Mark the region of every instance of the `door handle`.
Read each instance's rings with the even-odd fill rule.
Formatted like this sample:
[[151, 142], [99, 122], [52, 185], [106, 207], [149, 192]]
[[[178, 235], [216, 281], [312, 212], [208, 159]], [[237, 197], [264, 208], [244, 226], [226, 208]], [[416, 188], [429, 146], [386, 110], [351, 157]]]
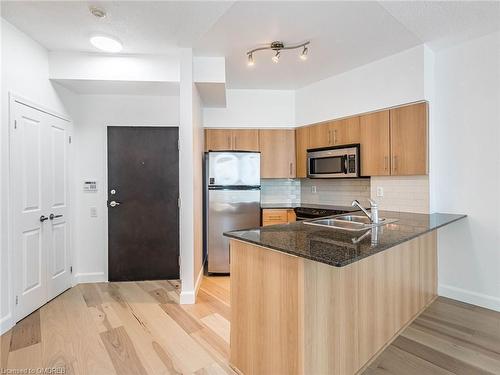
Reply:
[[49, 217], [46, 217], [44, 215], [40, 216], [40, 220], [39, 218], [40, 222], [44, 223], [43, 222], [49, 219]]
[[52, 220], [56, 218], [58, 218], [63, 217], [62, 213], [61, 215], [54, 215], [52, 212], [49, 216], [49, 219]]
[[109, 203], [110, 208], [111, 207], [115, 207], [121, 204], [119, 203], [121, 202], [112, 201]]

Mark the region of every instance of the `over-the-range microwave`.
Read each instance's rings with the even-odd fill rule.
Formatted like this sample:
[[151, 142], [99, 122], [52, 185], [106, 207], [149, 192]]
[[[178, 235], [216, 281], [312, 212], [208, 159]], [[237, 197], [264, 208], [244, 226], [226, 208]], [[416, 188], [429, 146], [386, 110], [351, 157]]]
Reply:
[[359, 144], [355, 144], [351, 145], [347, 145], [317, 149], [309, 149], [307, 152], [307, 172], [308, 178], [355, 178], [360, 176]]

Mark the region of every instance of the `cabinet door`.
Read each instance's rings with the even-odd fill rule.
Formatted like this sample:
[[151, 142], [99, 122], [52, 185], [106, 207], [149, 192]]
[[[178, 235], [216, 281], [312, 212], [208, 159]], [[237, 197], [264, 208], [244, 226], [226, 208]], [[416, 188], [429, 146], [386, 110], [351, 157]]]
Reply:
[[387, 110], [360, 116], [360, 143], [361, 165], [361, 174], [364, 176], [371, 176], [390, 175], [390, 148], [389, 125], [389, 111]]
[[295, 130], [259, 130], [259, 139], [261, 155], [261, 178], [295, 178]]
[[243, 129], [239, 130], [232, 130], [232, 149], [240, 151], [259, 151], [259, 129]]
[[332, 145], [332, 134], [329, 123], [325, 123], [317, 125], [311, 126], [309, 129], [309, 138], [310, 148], [315, 148], [326, 147]]
[[332, 145], [340, 145], [360, 143], [360, 129], [359, 116], [333, 121], [330, 125], [330, 130], [331, 134], [330, 137]]
[[205, 151], [223, 151], [232, 150], [232, 131], [229, 129], [205, 129]]
[[296, 155], [296, 178], [303, 178], [307, 177], [307, 150], [309, 147], [309, 127], [302, 127], [296, 129], [295, 135]]
[[427, 166], [427, 156], [428, 152], [427, 145], [427, 103], [419, 103], [390, 110], [390, 127], [391, 149], [391, 175], [424, 175], [428, 173]]

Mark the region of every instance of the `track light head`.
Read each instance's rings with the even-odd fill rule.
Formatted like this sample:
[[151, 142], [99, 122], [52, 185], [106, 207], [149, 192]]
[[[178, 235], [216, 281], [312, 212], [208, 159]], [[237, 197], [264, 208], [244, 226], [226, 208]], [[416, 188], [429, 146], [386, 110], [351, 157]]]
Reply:
[[256, 63], [254, 61], [253, 54], [251, 53], [249, 53], [247, 59], [248, 61], [247, 62], [248, 66], [252, 66]]
[[280, 58], [280, 51], [276, 51], [276, 54], [272, 57], [272, 61], [275, 63], [278, 63]]
[[307, 46], [304, 46], [303, 50], [300, 56], [300, 59], [305, 60], [307, 60], [308, 48]]

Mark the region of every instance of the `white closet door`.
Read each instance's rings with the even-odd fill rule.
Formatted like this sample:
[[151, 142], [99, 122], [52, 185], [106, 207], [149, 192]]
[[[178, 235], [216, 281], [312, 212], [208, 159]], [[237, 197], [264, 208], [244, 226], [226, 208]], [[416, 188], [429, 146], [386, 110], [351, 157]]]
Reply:
[[47, 157], [48, 155], [48, 172], [47, 179], [49, 190], [47, 198], [47, 211], [49, 215], [49, 220], [44, 228], [48, 233], [48, 260], [47, 265], [48, 287], [48, 299], [50, 300], [70, 287], [69, 239], [69, 229], [68, 190], [68, 178], [67, 147], [68, 143], [67, 126], [67, 122], [54, 116], [46, 115], [47, 120], [48, 142]]
[[[67, 223], [67, 152], [65, 142], [67, 138], [64, 121], [28, 106], [14, 102], [12, 113], [15, 123], [11, 133], [11, 174], [13, 183], [11, 191], [13, 210], [13, 233], [14, 273], [16, 300], [15, 319], [18, 321], [70, 286], [70, 279], [68, 270], [69, 234]], [[50, 219], [50, 213], [63, 217]]]

